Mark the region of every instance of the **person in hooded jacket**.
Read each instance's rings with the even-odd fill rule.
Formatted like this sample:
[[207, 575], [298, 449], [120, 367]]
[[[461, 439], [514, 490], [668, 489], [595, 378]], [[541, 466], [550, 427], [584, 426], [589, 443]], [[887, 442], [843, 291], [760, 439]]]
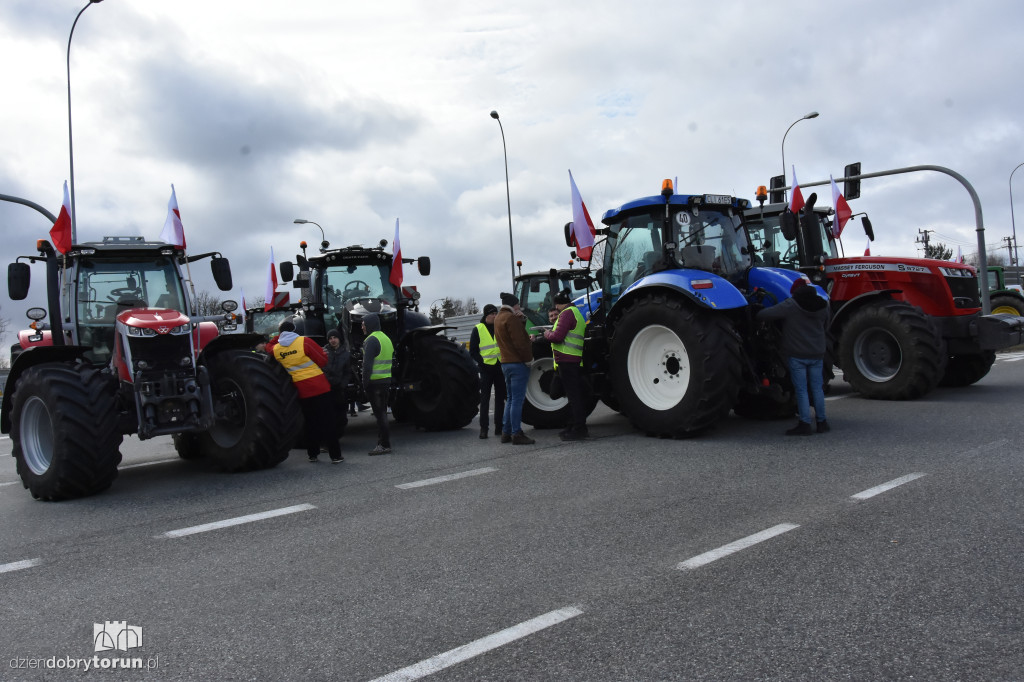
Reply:
[[340, 439], [343, 435], [348, 422], [346, 390], [351, 375], [350, 362], [351, 355], [348, 349], [342, 345], [341, 335], [337, 329], [331, 329], [327, 334], [328, 343], [323, 348], [327, 358], [327, 363], [323, 368], [324, 373], [330, 385], [336, 435]]
[[298, 393], [300, 405], [304, 418], [305, 440], [309, 462], [317, 462], [321, 444], [326, 444], [331, 462], [338, 463], [343, 461], [340, 445], [335, 433], [330, 384], [321, 368], [327, 364], [327, 358], [322, 348], [310, 339], [296, 333], [294, 322], [285, 319], [279, 326], [280, 335], [266, 344], [266, 352], [287, 370]]
[[[820, 296], [804, 277], [794, 280], [791, 290], [791, 297], [777, 304], [759, 311], [756, 315], [756, 321], [778, 321], [782, 323], [780, 352], [786, 357], [797, 404], [799, 421], [796, 426], [786, 431], [786, 435], [810, 435], [831, 430], [826, 418], [823, 382], [823, 361], [827, 345], [827, 329], [830, 317], [828, 301]], [[813, 399], [817, 428], [811, 427], [810, 400]]]
[[391, 452], [388, 421], [388, 398], [392, 381], [391, 377], [394, 352], [392, 341], [381, 331], [380, 317], [376, 314], [368, 314], [363, 318], [362, 329], [365, 336], [363, 345], [362, 386], [369, 399], [370, 405], [378, 426], [378, 445], [367, 453], [371, 456], [387, 454]]
[[477, 363], [480, 377], [479, 388], [480, 397], [479, 438], [484, 439], [488, 438], [490, 400], [492, 385], [494, 390], [494, 407], [495, 435], [500, 435], [502, 431], [503, 416], [506, 397], [505, 381], [500, 362], [500, 350], [495, 339], [494, 322], [498, 309], [494, 304], [485, 304], [480, 322], [472, 329], [469, 349], [470, 355]]

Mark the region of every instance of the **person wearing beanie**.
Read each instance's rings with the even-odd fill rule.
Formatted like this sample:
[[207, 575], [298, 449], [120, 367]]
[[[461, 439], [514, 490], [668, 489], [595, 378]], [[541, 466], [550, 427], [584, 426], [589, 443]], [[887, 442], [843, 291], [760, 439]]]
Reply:
[[365, 335], [363, 346], [362, 386], [369, 399], [370, 405], [378, 426], [378, 442], [375, 448], [367, 453], [371, 456], [381, 455], [391, 453], [388, 419], [388, 400], [391, 384], [392, 365], [394, 353], [392, 342], [382, 331], [379, 314], [368, 314], [363, 318], [362, 330]]
[[[826, 417], [823, 384], [823, 361], [827, 345], [827, 331], [830, 315], [828, 302], [802, 275], [791, 286], [791, 297], [757, 312], [755, 319], [763, 322], [779, 321], [782, 326], [780, 351], [786, 359], [797, 404], [799, 421], [796, 426], [786, 431], [786, 435], [809, 435], [828, 432], [830, 428]], [[813, 399], [816, 422], [816, 428], [812, 428], [810, 410], [811, 399]]]
[[544, 338], [551, 343], [553, 360], [558, 377], [561, 379], [570, 408], [571, 422], [558, 436], [565, 441], [586, 439], [589, 435], [586, 423], [587, 409], [585, 402], [585, 389], [581, 369], [585, 323], [582, 313], [571, 302], [569, 291], [563, 290], [554, 297], [553, 302], [558, 315], [551, 330], [543, 332]]
[[341, 438], [344, 434], [348, 419], [347, 412], [348, 402], [346, 396], [346, 389], [351, 375], [350, 364], [351, 355], [348, 349], [342, 345], [341, 336], [337, 329], [330, 329], [327, 334], [328, 343], [323, 348], [327, 358], [327, 363], [324, 367], [324, 372], [330, 386], [336, 433], [337, 438]]
[[305, 441], [309, 462], [316, 462], [322, 445], [326, 444], [331, 462], [338, 463], [343, 461], [340, 445], [335, 431], [329, 383], [321, 368], [327, 364], [327, 358], [322, 348], [310, 339], [296, 333], [294, 323], [286, 319], [279, 326], [280, 335], [266, 344], [266, 352], [284, 367], [297, 390], [304, 419]]
[[505, 381], [507, 399], [502, 420], [502, 429], [501, 442], [517, 445], [532, 445], [535, 441], [524, 434], [521, 427], [521, 417], [530, 371], [528, 364], [532, 362], [532, 344], [526, 329], [526, 317], [521, 311], [518, 297], [509, 293], [501, 293], [500, 297], [502, 304], [496, 316], [494, 324], [494, 336], [499, 349], [499, 357]]
[[480, 404], [479, 413], [480, 439], [488, 438], [490, 400], [492, 385], [494, 390], [494, 406], [495, 436], [502, 433], [503, 416], [506, 398], [506, 387], [500, 361], [500, 351], [494, 336], [494, 324], [498, 309], [494, 304], [485, 304], [480, 322], [472, 329], [469, 350], [471, 357], [477, 362], [480, 378], [479, 382]]

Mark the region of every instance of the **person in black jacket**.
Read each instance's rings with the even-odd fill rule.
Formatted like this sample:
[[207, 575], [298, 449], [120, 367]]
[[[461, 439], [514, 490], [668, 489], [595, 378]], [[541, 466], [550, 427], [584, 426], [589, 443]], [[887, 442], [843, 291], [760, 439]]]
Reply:
[[480, 377], [479, 385], [480, 403], [479, 413], [480, 439], [488, 438], [490, 396], [493, 385], [495, 400], [494, 414], [495, 428], [494, 433], [499, 436], [502, 432], [502, 424], [506, 395], [505, 379], [501, 369], [500, 354], [494, 335], [494, 321], [498, 308], [492, 304], [485, 304], [481, 321], [473, 329], [471, 333], [469, 353], [477, 363]]
[[[804, 277], [794, 280], [791, 290], [791, 297], [777, 304], [759, 311], [756, 315], [756, 321], [778, 321], [782, 323], [781, 353], [786, 357], [797, 404], [799, 420], [796, 426], [786, 431], [786, 435], [811, 435], [816, 431], [821, 434], [830, 430], [826, 415], [822, 373], [827, 341], [827, 331], [830, 315], [828, 301], [820, 296]], [[813, 398], [815, 415], [817, 423], [816, 429], [811, 427], [810, 398]]]
[[335, 419], [336, 433], [338, 438], [343, 437], [347, 423], [347, 407], [346, 390], [351, 374], [350, 362], [351, 358], [350, 351], [342, 345], [340, 333], [335, 329], [331, 329], [327, 335], [328, 344], [323, 347], [329, 362], [322, 368], [331, 388], [331, 396]]

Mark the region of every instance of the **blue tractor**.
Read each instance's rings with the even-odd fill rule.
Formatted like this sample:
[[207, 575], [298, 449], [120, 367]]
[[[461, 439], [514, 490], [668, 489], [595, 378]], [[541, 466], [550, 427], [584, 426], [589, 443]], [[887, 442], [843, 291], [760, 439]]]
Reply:
[[754, 320], [754, 311], [787, 298], [793, 282], [803, 274], [778, 267], [756, 265], [742, 216], [750, 201], [716, 194], [675, 194], [670, 180], [664, 182], [661, 194], [632, 201], [604, 213], [600, 234], [606, 235], [599, 278], [601, 290], [578, 304], [588, 319], [583, 361], [594, 395], [629, 418], [635, 427], [654, 437], [688, 437], [714, 426], [733, 409], [742, 416], [776, 418], [794, 415], [795, 405], [785, 363], [778, 351], [778, 330]]

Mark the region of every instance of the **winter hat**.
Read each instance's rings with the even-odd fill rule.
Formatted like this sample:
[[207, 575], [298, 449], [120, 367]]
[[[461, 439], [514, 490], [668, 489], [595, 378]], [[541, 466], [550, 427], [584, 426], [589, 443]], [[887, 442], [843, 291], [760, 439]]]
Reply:
[[294, 324], [291, 319], [286, 319], [279, 324], [278, 331], [282, 333], [287, 332], [294, 332], [296, 328]]
[[519, 304], [519, 299], [514, 295], [510, 293], [504, 293], [504, 292], [500, 294], [500, 298], [502, 305], [506, 305], [512, 307]]
[[484, 317], [491, 314], [497, 313], [499, 311], [495, 305], [489, 303], [485, 305], [483, 309], [483, 313]]
[[327, 335], [327, 339], [334, 338], [341, 338], [339, 333], [337, 329], [332, 329], [328, 331]]
[[562, 290], [557, 293], [554, 297], [553, 302], [556, 304], [566, 304], [570, 303], [570, 298], [569, 294], [567, 290]]
[[807, 285], [808, 281], [803, 277], [800, 277], [795, 280], [791, 286], [790, 293], [792, 296], [799, 289]]

